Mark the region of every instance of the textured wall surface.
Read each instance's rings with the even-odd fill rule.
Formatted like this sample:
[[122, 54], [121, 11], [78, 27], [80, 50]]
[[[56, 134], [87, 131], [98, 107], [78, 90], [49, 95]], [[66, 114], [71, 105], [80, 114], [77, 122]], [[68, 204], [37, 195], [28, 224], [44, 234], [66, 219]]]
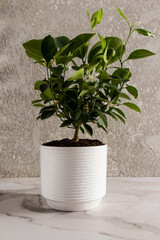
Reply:
[[[89, 0], [85, 1], [73, 0], [36, 0], [32, 1], [26, 0], [0, 0], [0, 64], [1, 104], [1, 144], [0, 177], [34, 177], [39, 176], [39, 145], [44, 142], [54, 139], [60, 139], [66, 137], [72, 137], [73, 133], [65, 129], [61, 129], [57, 127], [57, 118], [53, 118], [43, 121], [34, 121], [38, 113], [38, 108], [32, 107], [31, 101], [37, 98], [33, 86], [34, 82], [42, 78], [44, 73], [44, 69], [34, 64], [32, 60], [27, 57], [21, 44], [24, 42], [33, 38], [42, 38], [49, 34], [55, 37], [59, 35], [65, 35], [71, 38], [80, 33], [90, 31], [90, 27], [85, 9], [88, 5], [91, 12], [103, 7], [104, 15], [102, 23], [95, 28], [102, 36], [109, 36], [113, 35], [118, 36], [125, 41], [128, 31], [128, 27], [125, 21], [119, 15], [111, 0], [105, 1]], [[131, 61], [125, 65], [131, 67], [132, 75], [132, 84], [139, 88], [139, 98], [137, 102], [141, 108], [142, 114], [136, 113], [126, 108], [127, 122], [125, 126], [120, 122], [109, 121], [109, 135], [95, 128], [94, 138], [97, 138], [108, 144], [108, 176], [160, 176], [160, 78], [160, 69], [159, 65], [160, 59], [159, 50], [160, 46], [159, 42], [160, 22], [160, 0], [116, 0], [117, 4], [125, 12], [132, 24], [139, 20], [142, 22], [141, 27], [150, 30], [156, 34], [156, 38], [150, 38], [134, 34], [128, 44], [128, 53], [137, 48], [146, 48], [157, 53], [157, 55], [143, 60]]]

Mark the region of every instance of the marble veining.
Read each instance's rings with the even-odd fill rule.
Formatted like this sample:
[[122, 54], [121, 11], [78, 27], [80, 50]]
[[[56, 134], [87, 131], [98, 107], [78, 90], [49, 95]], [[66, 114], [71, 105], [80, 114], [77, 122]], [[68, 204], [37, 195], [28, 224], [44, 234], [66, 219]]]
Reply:
[[49, 240], [91, 240], [160, 240], [160, 178], [108, 178], [107, 183], [107, 194], [98, 208], [89, 211], [79, 212], [63, 212], [57, 211], [48, 207], [44, 199], [40, 194], [40, 178], [23, 178], [19, 179], [0, 179], [0, 226], [1, 240], [37, 240], [35, 239], [42, 240], [46, 239]]

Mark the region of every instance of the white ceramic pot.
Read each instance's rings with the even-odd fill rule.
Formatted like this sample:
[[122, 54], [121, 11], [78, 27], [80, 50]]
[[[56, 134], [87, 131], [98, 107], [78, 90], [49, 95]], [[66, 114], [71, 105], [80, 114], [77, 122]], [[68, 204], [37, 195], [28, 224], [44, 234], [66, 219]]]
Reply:
[[46, 199], [47, 203], [50, 207], [58, 210], [67, 211], [81, 211], [94, 208], [98, 206], [101, 200], [104, 196], [106, 192], [106, 171], [107, 149], [107, 145], [86, 147], [58, 147], [44, 146], [42, 145], [40, 149], [41, 167], [41, 190], [42, 196]]

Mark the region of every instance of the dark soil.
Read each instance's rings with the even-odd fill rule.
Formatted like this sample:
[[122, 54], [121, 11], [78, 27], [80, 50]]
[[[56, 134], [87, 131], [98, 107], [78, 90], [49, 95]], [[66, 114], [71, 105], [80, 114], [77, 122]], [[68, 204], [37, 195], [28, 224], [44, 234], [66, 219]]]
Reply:
[[103, 145], [105, 144], [100, 141], [96, 139], [92, 140], [93, 139], [79, 139], [79, 142], [74, 142], [73, 140], [66, 138], [65, 139], [59, 140], [54, 140], [50, 142], [45, 143], [42, 145], [47, 146], [52, 146], [67, 147], [77, 147], [92, 146], [98, 146]]

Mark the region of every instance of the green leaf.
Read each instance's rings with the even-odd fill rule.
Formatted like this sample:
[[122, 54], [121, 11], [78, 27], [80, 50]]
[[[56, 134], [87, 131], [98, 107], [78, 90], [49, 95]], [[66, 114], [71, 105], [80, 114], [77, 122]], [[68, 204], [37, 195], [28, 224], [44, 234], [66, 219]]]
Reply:
[[110, 64], [120, 59], [122, 54], [123, 48], [123, 43], [121, 39], [116, 37], [107, 37], [105, 38], [106, 42], [106, 45], [108, 45], [108, 49], [114, 49], [116, 54], [110, 59], [108, 59], [109, 63]]
[[79, 97], [81, 97], [85, 95], [87, 92], [88, 94], [88, 90], [82, 90], [80, 94], [79, 93]]
[[144, 49], [139, 49], [134, 51], [129, 55], [129, 57], [127, 59], [127, 60], [132, 59], [138, 59], [148, 57], [156, 54], [148, 50]]
[[36, 120], [41, 119], [41, 115], [39, 115], [36, 119]]
[[73, 57], [73, 58], [77, 57], [83, 60], [86, 54], [88, 49], [88, 45], [86, 44], [82, 45], [84, 46], [79, 47], [77, 51], [74, 52]]
[[49, 86], [47, 83], [46, 84], [42, 84], [40, 87], [40, 90], [42, 93], [45, 92], [45, 91]]
[[121, 17], [125, 19], [129, 27], [130, 27], [130, 24], [128, 20], [120, 8], [116, 6], [119, 14], [120, 14]]
[[118, 114], [114, 112], [111, 112], [118, 118], [125, 124], [125, 120], [122, 118], [124, 117], [122, 117]]
[[54, 114], [54, 111], [46, 111], [42, 113], [41, 118], [43, 120], [44, 120], [50, 117]]
[[46, 106], [41, 109], [39, 113], [40, 114], [46, 111], [54, 111], [55, 113], [56, 107], [55, 105], [48, 105], [50, 106]]
[[58, 51], [57, 52], [55, 55], [56, 60], [57, 58], [58, 57], [61, 55], [64, 55], [70, 50], [66, 49], [70, 46], [71, 42], [68, 43], [68, 44], [63, 47]]
[[[69, 45], [70, 39], [68, 37], [64, 36], [60, 36], [60, 37], [55, 38], [55, 42], [57, 47], [60, 49], [61, 49], [67, 45], [68, 43]], [[67, 49], [63, 51], [63, 55], [68, 55], [69, 51], [69, 49]]]
[[127, 86], [126, 88], [129, 93], [135, 97], [133, 98], [137, 98], [138, 96], [138, 92], [136, 88], [132, 86], [128, 85]]
[[54, 38], [49, 35], [47, 36], [42, 40], [41, 51], [43, 56], [48, 63], [53, 57], [56, 53], [57, 52], [57, 48], [56, 43], [54, 39]]
[[97, 126], [98, 128], [102, 128], [106, 133], [108, 133], [105, 127], [98, 122]]
[[128, 102], [121, 104], [124, 105], [133, 110], [137, 112], [141, 113], [141, 111], [139, 107], [135, 104]]
[[57, 77], [61, 77], [60, 76], [62, 73], [64, 68], [62, 66], [52, 67], [50, 66], [49, 68], [53, 74]]
[[87, 33], [83, 33], [85, 34], [81, 34], [77, 36], [73, 39], [71, 41], [69, 47], [70, 52], [73, 53], [75, 52], [85, 44], [89, 41], [90, 41], [90, 39], [96, 34]]
[[102, 71], [101, 76], [101, 80], [103, 83], [103, 80], [109, 80], [107, 81], [111, 80], [111, 78], [107, 72], [106, 71]]
[[44, 107], [44, 105], [42, 104], [37, 103], [39, 104], [34, 104], [35, 107]]
[[93, 14], [91, 18], [91, 27], [92, 29], [98, 24], [102, 21], [103, 13], [102, 7], [98, 12], [98, 10], [95, 12]]
[[85, 129], [90, 136], [94, 135], [93, 134], [93, 131], [90, 125], [86, 124], [83, 124]]
[[98, 113], [104, 124], [104, 126], [107, 126], [107, 120], [105, 115], [103, 115], [105, 114], [98, 110], [95, 111]]
[[82, 79], [84, 75], [84, 69], [81, 69], [77, 71], [72, 75], [73, 76], [66, 80], [68, 81], [72, 81], [80, 79]]
[[117, 77], [123, 80], [127, 80], [131, 78], [132, 75], [131, 74], [130, 70], [127, 68], [120, 68], [116, 70], [112, 75], [113, 77]]
[[89, 8], [88, 5], [86, 9], [87, 15], [90, 21], [89, 11]]
[[95, 12], [94, 12], [91, 18], [91, 28], [93, 29], [97, 24], [97, 22], [98, 10]]
[[67, 45], [70, 41], [70, 39], [68, 37], [64, 36], [61, 36], [57, 37], [54, 39], [57, 46], [57, 47], [61, 49], [63, 47]]
[[125, 113], [124, 115], [123, 111], [118, 108], [114, 108], [115, 112], [116, 111], [125, 118], [126, 118]]
[[59, 126], [61, 127], [65, 127], [71, 124], [72, 122], [72, 120], [66, 120]]
[[49, 86], [44, 92], [44, 94], [50, 98], [50, 99], [54, 99], [54, 96], [52, 91]]
[[89, 116], [88, 112], [84, 111], [82, 111], [81, 116], [81, 120], [84, 125], [88, 120], [89, 118]]
[[35, 82], [34, 87], [35, 90], [40, 90], [40, 86], [42, 85], [46, 85], [47, 84], [46, 81], [43, 81], [39, 80]]
[[106, 59], [108, 59], [107, 55], [109, 43], [110, 42], [109, 40], [106, 44], [105, 53], [104, 51], [103, 58], [105, 63], [108, 64], [108, 60]]
[[89, 52], [88, 57], [88, 62], [90, 63], [95, 56], [100, 53], [104, 53], [102, 51], [101, 42], [96, 43], [94, 46], [93, 46]]
[[[107, 37], [105, 38], [106, 44], [107, 47], [108, 45], [108, 49], [114, 49], [115, 53], [115, 54], [112, 58], [108, 59], [108, 64], [110, 64], [120, 59], [124, 50], [123, 43], [121, 39], [116, 37]], [[97, 55], [98, 54], [103, 53], [101, 45], [101, 42], [99, 42], [95, 44], [91, 49], [88, 56], [88, 62], [92, 62], [90, 61], [93, 60]]]
[[76, 121], [80, 118], [82, 111], [83, 110], [77, 109], [76, 108], [75, 115], [75, 121]]
[[41, 93], [40, 96], [43, 100], [49, 100], [50, 98], [43, 93]]
[[80, 127], [81, 132], [84, 134], [85, 132], [83, 127]]
[[25, 47], [26, 53], [28, 56], [29, 57], [35, 60], [40, 60], [44, 57], [43, 56], [41, 52], [41, 48], [42, 40], [40, 39], [35, 39], [28, 41], [24, 43], [23, 44], [24, 49]]
[[138, 28], [140, 29], [134, 29], [134, 31], [138, 31], [136, 32], [145, 36], [155, 37], [155, 35], [151, 32], [144, 29], [142, 29]]
[[103, 9], [101, 8], [98, 13], [97, 20], [97, 24], [98, 24], [102, 21], [103, 15]]
[[115, 115], [111, 112], [107, 112], [107, 114], [111, 116], [111, 117], [117, 121], [117, 119]]
[[89, 64], [89, 69], [88, 67], [89, 73], [93, 71], [94, 67], [95, 69], [96, 67], [99, 63], [99, 59], [97, 58], [98, 59], [93, 59]]
[[38, 103], [44, 100], [41, 99], [36, 100], [32, 101], [32, 104]]
[[119, 95], [119, 97], [126, 99], [131, 100], [131, 99], [127, 94], [120, 92]]

